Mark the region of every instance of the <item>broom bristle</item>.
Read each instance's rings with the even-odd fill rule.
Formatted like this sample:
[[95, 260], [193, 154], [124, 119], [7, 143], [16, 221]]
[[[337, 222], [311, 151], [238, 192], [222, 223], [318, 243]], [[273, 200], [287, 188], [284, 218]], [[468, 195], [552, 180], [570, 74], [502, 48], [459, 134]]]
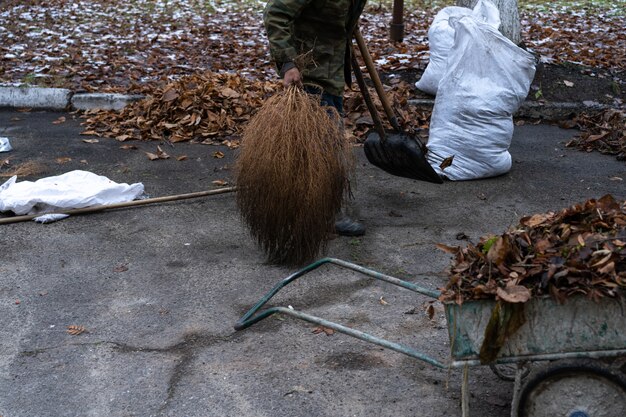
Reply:
[[252, 235], [267, 255], [269, 262], [282, 264], [299, 265], [312, 260], [324, 249], [328, 235], [333, 229], [335, 216], [340, 209], [344, 195], [348, 191], [349, 179], [353, 167], [351, 150], [344, 137], [337, 112], [329, 112], [327, 107], [322, 107], [318, 99], [295, 87], [290, 87], [270, 98], [252, 118], [243, 132], [240, 151], [236, 164], [237, 202], [240, 212]]

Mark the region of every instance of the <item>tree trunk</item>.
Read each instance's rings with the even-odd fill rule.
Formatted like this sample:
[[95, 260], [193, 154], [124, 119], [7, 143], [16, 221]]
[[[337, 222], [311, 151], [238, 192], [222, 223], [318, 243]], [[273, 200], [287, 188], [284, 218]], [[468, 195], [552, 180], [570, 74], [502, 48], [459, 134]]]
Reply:
[[[501, 21], [500, 32], [518, 46], [521, 42], [521, 31], [520, 20], [518, 10], [518, 4], [517, 0], [490, 0], [495, 4], [499, 11]], [[473, 8], [479, 0], [456, 0], [456, 5], [464, 7]]]

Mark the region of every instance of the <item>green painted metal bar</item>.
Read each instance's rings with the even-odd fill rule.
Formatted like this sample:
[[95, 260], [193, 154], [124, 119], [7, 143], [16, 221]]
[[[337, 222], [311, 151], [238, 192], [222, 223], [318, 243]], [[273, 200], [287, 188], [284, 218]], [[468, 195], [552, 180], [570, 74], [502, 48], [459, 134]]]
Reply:
[[362, 267], [362, 266], [338, 259], [332, 258], [326, 258], [329, 262], [361, 273], [382, 281], [384, 281], [421, 294], [436, 299], [441, 295], [440, 291], [433, 290], [423, 287], [417, 285], [379, 272]]
[[242, 330], [274, 314], [279, 313], [288, 315], [296, 318], [332, 329], [336, 331], [356, 338], [409, 356], [443, 369], [448, 367], [446, 365], [429, 356], [409, 347], [377, 337], [361, 331], [357, 330], [314, 316], [286, 307], [273, 307], [263, 311], [254, 317], [244, 322], [237, 322], [242, 325], [236, 330]]
[[[511, 364], [528, 361], [547, 361], [567, 359], [579, 359], [588, 358], [595, 359], [613, 357], [620, 357], [626, 355], [626, 350], [621, 349], [619, 350], [591, 351], [571, 352], [565, 352], [545, 354], [540, 354], [524, 356], [515, 356], [496, 359], [495, 364]], [[451, 362], [449, 366], [453, 368], [459, 368], [467, 365], [472, 366], [486, 365], [475, 359], [470, 360], [456, 360]]]
[[425, 288], [376, 271], [371, 270], [349, 262], [334, 258], [327, 257], [319, 260], [297, 271], [281, 281], [277, 284], [250, 309], [234, 326], [235, 330], [239, 330], [246, 327], [242, 327], [243, 323], [250, 319], [265, 304], [284, 287], [297, 279], [327, 263], [331, 263], [369, 276], [410, 290], [433, 298], [439, 298], [440, 292]]

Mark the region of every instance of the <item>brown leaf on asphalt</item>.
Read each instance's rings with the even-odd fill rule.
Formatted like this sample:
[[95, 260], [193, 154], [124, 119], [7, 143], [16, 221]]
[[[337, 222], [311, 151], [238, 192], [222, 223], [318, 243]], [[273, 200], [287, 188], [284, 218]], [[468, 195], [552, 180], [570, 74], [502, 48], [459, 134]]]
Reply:
[[432, 303], [430, 303], [426, 306], [425, 310], [427, 317], [428, 315], [429, 320], [433, 320], [435, 313], [435, 309]]
[[58, 125], [66, 122], [66, 117], [62, 116], [52, 122], [52, 124]]
[[153, 160], [168, 159], [171, 157], [165, 152], [164, 152], [160, 146], [157, 146], [157, 150], [156, 153], [149, 152], [145, 152], [149, 160]]
[[66, 332], [72, 336], [76, 336], [81, 334], [87, 332], [87, 330], [84, 326], [80, 325], [69, 325], [67, 328]]
[[87, 143], [92, 144], [97, 143], [100, 141], [97, 139], [84, 139], [81, 141]]
[[187, 155], [179, 155], [181, 156], [177, 156], [176, 159], [178, 161], [183, 161], [188, 159]]
[[458, 253], [459, 249], [459, 247], [457, 246], [450, 246], [439, 243], [438, 242], [435, 246], [439, 249], [447, 253], [454, 254]]
[[60, 157], [55, 159], [55, 161], [59, 164], [64, 164], [72, 161], [72, 158], [68, 157]]
[[128, 144], [129, 145], [124, 145], [120, 146], [120, 149], [129, 150], [136, 150], [138, 149], [137, 146]]
[[99, 133], [94, 130], [88, 130], [80, 133], [80, 135], [100, 136], [102, 136]]
[[212, 154], [212, 155], [214, 158], [218, 158], [219, 159], [224, 158], [224, 153], [220, 151], [217, 151]]
[[580, 114], [574, 120], [574, 126], [581, 130], [580, 134], [566, 144], [567, 147], [574, 147], [583, 151], [597, 151], [605, 154], [614, 155], [620, 160], [626, 160], [626, 118], [626, 111], [618, 109], [608, 109], [601, 112], [593, 114]]
[[127, 264], [121, 264], [117, 266], [112, 270], [117, 273], [124, 272], [128, 271], [128, 267]]
[[320, 325], [321, 326], [314, 327], [312, 331], [313, 334], [321, 334], [323, 333], [329, 336], [333, 335], [335, 332], [335, 330], [330, 328], [325, 327]]
[[212, 181], [212, 184], [219, 186], [224, 186], [228, 185], [228, 182], [224, 180], [216, 180]]

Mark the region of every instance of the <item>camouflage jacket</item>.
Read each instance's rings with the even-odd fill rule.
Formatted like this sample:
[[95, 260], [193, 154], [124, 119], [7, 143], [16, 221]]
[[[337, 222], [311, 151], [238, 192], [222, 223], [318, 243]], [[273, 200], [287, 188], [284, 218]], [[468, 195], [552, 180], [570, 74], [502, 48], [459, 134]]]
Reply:
[[349, 54], [350, 50], [347, 46], [351, 40], [353, 30], [367, 0], [269, 0], [264, 11], [264, 22], [270, 46], [270, 53], [282, 76], [286, 70], [295, 66], [292, 61], [298, 56], [311, 50], [314, 64], [304, 68], [299, 68], [302, 73], [303, 82], [317, 85], [330, 94], [341, 96], [346, 82], [350, 77]]

